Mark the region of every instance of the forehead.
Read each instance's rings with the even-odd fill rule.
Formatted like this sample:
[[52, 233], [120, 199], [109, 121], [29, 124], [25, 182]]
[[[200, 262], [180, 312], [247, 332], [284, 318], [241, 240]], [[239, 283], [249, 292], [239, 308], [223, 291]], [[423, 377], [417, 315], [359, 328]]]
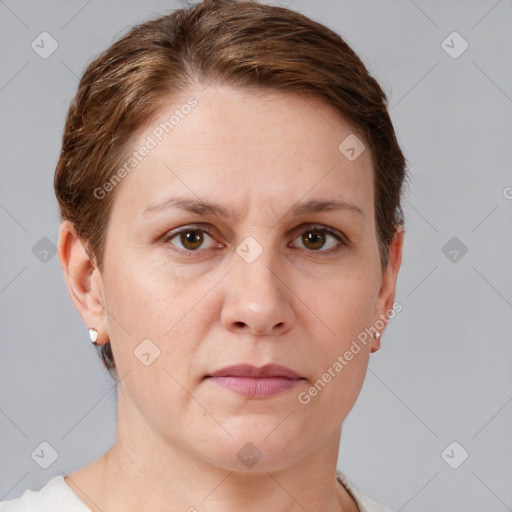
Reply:
[[241, 209], [252, 201], [271, 204], [276, 212], [290, 203], [296, 204], [301, 198], [312, 199], [322, 195], [358, 203], [363, 208], [371, 207], [373, 175], [369, 150], [363, 151], [356, 159], [350, 160], [341, 152], [344, 142], [358, 135], [337, 111], [319, 98], [295, 94], [244, 90], [225, 86], [209, 86], [202, 92], [200, 88], [191, 89], [177, 98], [171, 98], [139, 132], [131, 144], [130, 152], [139, 152], [145, 145], [151, 148], [123, 181], [121, 188], [128, 189], [132, 204], [141, 211], [170, 194], [217, 198], [219, 202], [237, 203]]

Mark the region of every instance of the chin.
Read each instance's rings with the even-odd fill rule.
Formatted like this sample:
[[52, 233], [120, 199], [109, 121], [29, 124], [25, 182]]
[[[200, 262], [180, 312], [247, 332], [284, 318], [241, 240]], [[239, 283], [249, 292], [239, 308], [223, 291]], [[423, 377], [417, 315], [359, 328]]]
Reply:
[[307, 441], [304, 437], [304, 432], [297, 431], [297, 424], [287, 424], [293, 414], [283, 421], [286, 415], [280, 414], [261, 417], [245, 417], [233, 418], [220, 423], [231, 435], [221, 428], [216, 428], [216, 434], [210, 436], [205, 442], [202, 457], [208, 452], [208, 459], [215, 465], [230, 471], [241, 473], [270, 472], [285, 469], [304, 452], [300, 447], [307, 446]]

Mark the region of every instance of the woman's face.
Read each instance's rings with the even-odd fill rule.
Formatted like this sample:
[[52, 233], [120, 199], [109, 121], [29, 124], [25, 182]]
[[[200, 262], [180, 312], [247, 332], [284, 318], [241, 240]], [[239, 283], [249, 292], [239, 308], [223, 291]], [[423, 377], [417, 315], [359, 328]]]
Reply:
[[[134, 140], [132, 147], [140, 159], [117, 186], [106, 242], [101, 283], [106, 312], [99, 325], [109, 335], [120, 378], [119, 390], [154, 435], [224, 469], [244, 470], [242, 454], [261, 456], [259, 469], [276, 469], [286, 461], [297, 460], [338, 439], [341, 425], [360, 393], [371, 350], [376, 350], [379, 343], [363, 333], [392, 308], [397, 267], [381, 274], [374, 216], [373, 174], [369, 150], [361, 151], [352, 138], [340, 145], [353, 131], [329, 106], [318, 100], [289, 94], [262, 94], [213, 85], [203, 91], [193, 90], [164, 110]], [[281, 378], [254, 381], [244, 377], [212, 378], [206, 377], [230, 365], [281, 365], [293, 370], [301, 379], [294, 382]], [[315, 210], [324, 200], [345, 203], [345, 207]], [[196, 106], [180, 109], [191, 95], [198, 101]], [[166, 124], [177, 109], [181, 113], [172, 125]]]

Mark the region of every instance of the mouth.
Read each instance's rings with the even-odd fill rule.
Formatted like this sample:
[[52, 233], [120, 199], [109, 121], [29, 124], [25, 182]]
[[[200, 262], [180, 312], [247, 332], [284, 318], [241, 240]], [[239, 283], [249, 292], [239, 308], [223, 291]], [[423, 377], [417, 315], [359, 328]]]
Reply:
[[214, 372], [206, 377], [241, 377], [268, 378], [281, 377], [291, 379], [300, 379], [301, 377], [296, 372], [289, 368], [278, 364], [268, 364], [259, 368], [249, 364], [238, 364], [221, 369]]
[[254, 398], [263, 398], [275, 395], [291, 389], [299, 384], [305, 379], [289, 368], [275, 364], [269, 364], [260, 368], [247, 364], [240, 364], [221, 369], [210, 374], [205, 377], [211, 382], [221, 387], [232, 391], [238, 394]]

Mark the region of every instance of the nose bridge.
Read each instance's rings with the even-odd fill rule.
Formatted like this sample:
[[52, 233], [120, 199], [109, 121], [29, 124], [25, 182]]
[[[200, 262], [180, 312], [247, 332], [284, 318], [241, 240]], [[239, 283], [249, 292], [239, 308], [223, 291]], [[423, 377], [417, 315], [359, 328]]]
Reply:
[[279, 260], [282, 255], [279, 253], [279, 249], [269, 236], [264, 239], [249, 235], [237, 246], [236, 250], [237, 256], [235, 266], [235, 270], [237, 274], [237, 282], [241, 285], [239, 291], [250, 296], [256, 296], [260, 293], [264, 294], [269, 301], [273, 295], [282, 293], [279, 275], [281, 266]]

